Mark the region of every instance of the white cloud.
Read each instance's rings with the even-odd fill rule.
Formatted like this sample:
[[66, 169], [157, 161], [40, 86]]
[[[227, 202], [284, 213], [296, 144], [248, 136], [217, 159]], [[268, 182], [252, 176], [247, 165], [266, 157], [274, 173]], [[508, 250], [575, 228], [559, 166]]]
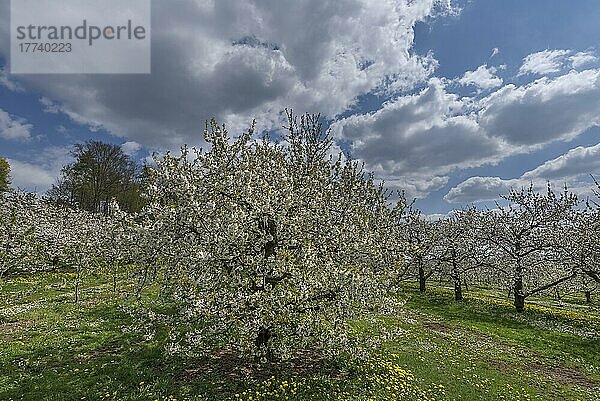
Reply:
[[478, 123], [489, 135], [503, 140], [515, 146], [522, 147], [521, 151], [530, 151], [544, 144], [559, 140], [571, 140], [592, 126], [600, 124], [600, 70], [586, 70], [581, 72], [573, 71], [553, 79], [544, 77], [526, 85], [518, 86], [511, 84], [505, 86], [478, 102], [481, 109], [478, 115]]
[[572, 52], [569, 50], [552, 50], [546, 49], [546, 50], [531, 54], [527, 56], [523, 59], [523, 63], [519, 70], [519, 75], [532, 74], [544, 75], [561, 71], [564, 65], [566, 57]]
[[579, 146], [556, 158], [548, 161], [531, 171], [525, 172], [521, 178], [525, 179], [562, 180], [577, 177], [583, 175], [596, 174], [600, 174], [600, 143], [596, 145], [588, 147]]
[[57, 176], [44, 168], [35, 164], [13, 159], [8, 159], [11, 170], [11, 176], [12, 186], [29, 191], [43, 193], [54, 183]]
[[[392, 99], [375, 112], [346, 118], [333, 124], [339, 138], [351, 142], [352, 156], [364, 160], [369, 168], [393, 187], [406, 189], [415, 196], [422, 197], [445, 186], [452, 171], [495, 163], [512, 154], [532, 151], [550, 142], [571, 139], [598, 123], [600, 98], [599, 70], [576, 71], [553, 78], [543, 78], [521, 86], [512, 84], [496, 89], [503, 83], [495, 68], [484, 65], [460, 78], [461, 83], [495, 91], [482, 99], [480, 94], [470, 100], [447, 92], [442, 79], [430, 79], [437, 65], [433, 55], [419, 56], [410, 53], [413, 44], [415, 24], [437, 13], [444, 2], [435, 0], [396, 1], [356, 0], [267, 1], [263, 2], [225, 0], [212, 2], [181, 0], [175, 8], [169, 2], [153, 2], [153, 75], [126, 76], [78, 75], [55, 77], [33, 76], [23, 77], [22, 83], [42, 94], [41, 102], [46, 112], [67, 114], [73, 121], [98, 129], [103, 128], [126, 139], [127, 149], [138, 144], [148, 149], [177, 147], [184, 142], [196, 144], [205, 119], [215, 116], [228, 124], [234, 134], [245, 128], [255, 116], [260, 128], [280, 128], [281, 109], [291, 107], [296, 111], [320, 112], [331, 119], [354, 106], [359, 96], [372, 93], [389, 95]], [[519, 71], [520, 75], [558, 73], [569, 67], [577, 68], [591, 64], [590, 53], [567, 50], [546, 50], [526, 57]], [[304, 21], [313, 19], [318, 14], [320, 23], [307, 29]], [[427, 87], [415, 95], [402, 95], [422, 85]], [[3, 45], [6, 35], [0, 35], [0, 53], [9, 47]], [[493, 49], [490, 59], [498, 54], [499, 49]], [[7, 29], [8, 24], [0, 24], [0, 31]]]
[[403, 186], [412, 194], [421, 197], [444, 186], [448, 179], [447, 174], [456, 169], [471, 167], [493, 162], [498, 154], [503, 151], [501, 142], [488, 137], [479, 127], [473, 116], [468, 115], [467, 104], [456, 95], [447, 93], [442, 82], [438, 79], [432, 79], [426, 89], [415, 95], [400, 97], [394, 101], [385, 103], [381, 109], [373, 113], [348, 117], [333, 124], [332, 128], [337, 137], [352, 143], [351, 153], [353, 157], [358, 158], [366, 162], [368, 169], [374, 171], [377, 176], [385, 178], [386, 182]]
[[548, 181], [552, 182], [558, 186], [565, 184], [573, 191], [584, 195], [591, 193], [593, 186], [589, 178], [590, 174], [600, 175], [600, 144], [588, 147], [577, 147], [558, 157], [548, 161], [534, 169], [526, 172], [518, 178], [512, 179], [502, 179], [498, 177], [471, 177], [450, 190], [444, 199], [452, 203], [464, 203], [498, 199], [502, 195], [507, 194], [511, 188], [525, 187], [532, 184], [538, 189], [543, 189]]
[[467, 203], [488, 200], [492, 200], [500, 198], [500, 196], [508, 193], [511, 187], [516, 185], [520, 182], [517, 180], [506, 180], [499, 177], [480, 177], [478, 176], [469, 178], [450, 190], [443, 198], [450, 203]]
[[62, 111], [61, 110], [60, 106], [54, 102], [50, 99], [44, 96], [42, 96], [39, 100], [43, 108], [44, 112], [53, 114], [57, 114]]
[[38, 100], [42, 106], [42, 110], [47, 113], [56, 114], [62, 113], [69, 117], [73, 122], [83, 125], [86, 125], [89, 130], [94, 132], [99, 130], [105, 128], [102, 122], [95, 120], [91, 120], [73, 111], [64, 105], [58, 103], [48, 98], [48, 97], [43, 96]]
[[8, 159], [11, 170], [11, 179], [13, 186], [22, 189], [43, 194], [53, 185], [60, 174], [61, 168], [72, 160], [69, 147], [64, 147], [50, 146], [39, 151], [32, 155], [30, 152], [17, 155], [18, 158], [12, 158]]
[[447, 93], [442, 82], [437, 79], [432, 79], [427, 87], [416, 95], [404, 96], [384, 104], [381, 109], [373, 113], [348, 117], [333, 124], [332, 128], [340, 139], [353, 141], [352, 152], [353, 156], [366, 160], [371, 167], [380, 166], [387, 171], [393, 171], [400, 174], [441, 172], [445, 173], [457, 167], [472, 167], [500, 151], [498, 142], [487, 137], [479, 128], [476, 121], [465, 112], [466, 103], [456, 95]]
[[0, 110], [0, 138], [10, 140], [27, 141], [31, 139], [31, 129], [34, 127], [28, 123], [23, 119], [11, 116], [9, 113], [1, 109]]
[[482, 89], [490, 89], [495, 88], [502, 85], [503, 81], [502, 78], [498, 77], [496, 74], [497, 69], [493, 67], [489, 67], [486, 65], [481, 65], [474, 71], [468, 71], [457, 81], [463, 85], [474, 85]]
[[442, 220], [446, 218], [453, 213], [452, 212], [452, 211], [445, 214], [441, 213], [437, 213], [429, 214], [424, 215], [424, 218], [429, 221], [434, 222]]
[[[41, 76], [25, 76], [22, 81], [49, 100], [46, 110], [65, 113], [76, 122], [88, 124], [95, 129], [102, 128], [148, 147], [176, 147], [184, 142], [195, 143], [206, 119], [215, 116], [222, 122], [232, 123], [232, 132], [246, 126], [255, 117], [264, 128], [280, 127], [278, 115], [285, 106], [300, 112], [310, 111], [333, 117], [353, 106], [360, 95], [374, 92], [385, 93], [409, 89], [428, 78], [437, 64], [431, 55], [423, 57], [409, 54], [414, 38], [413, 28], [417, 22], [448, 9], [448, 1], [433, 0], [397, 1], [359, 0], [263, 1], [235, 1], [201, 2], [194, 0], [180, 0], [174, 8], [170, 2], [153, 2], [153, 62], [151, 75], [125, 76], [82, 75], [62, 76], [58, 79]], [[316, 14], [319, 22], [307, 29], [306, 21], [313, 21]]]
[[[542, 78], [521, 86], [509, 84], [482, 98], [463, 98], [447, 92], [442, 79], [431, 79], [427, 88], [415, 95], [403, 96], [386, 103], [378, 110], [372, 113], [351, 116], [334, 123], [332, 127], [338, 138], [350, 142], [352, 156], [364, 161], [369, 169], [395, 187], [403, 187], [420, 198], [444, 186], [453, 171], [497, 163], [511, 155], [539, 150], [549, 143], [571, 140], [594, 126], [600, 125], [600, 70], [587, 70], [579, 72], [575, 71], [553, 78]], [[484, 182], [473, 180], [466, 184], [484, 186], [489, 196], [496, 196], [507, 188], [499, 177], [490, 181], [484, 176]]]
[[125, 154], [130, 156], [138, 152], [143, 147], [138, 143], [133, 141], [129, 141], [124, 143], [121, 145], [121, 148]]
[[403, 191], [408, 199], [413, 199], [415, 198], [422, 199], [428, 196], [431, 192], [436, 191], [442, 188], [447, 184], [449, 177], [447, 176], [433, 176], [425, 174], [415, 174], [400, 176], [391, 175], [387, 172], [379, 170], [375, 172], [378, 177], [382, 177], [386, 187], [394, 193]]
[[24, 88], [17, 82], [11, 79], [7, 73], [4, 67], [0, 67], [0, 85], [5, 87], [11, 91], [16, 92], [24, 92]]
[[569, 62], [570, 60], [572, 68], [578, 69], [587, 65], [594, 63], [598, 61], [598, 59], [593, 52], [579, 52], [569, 57]]

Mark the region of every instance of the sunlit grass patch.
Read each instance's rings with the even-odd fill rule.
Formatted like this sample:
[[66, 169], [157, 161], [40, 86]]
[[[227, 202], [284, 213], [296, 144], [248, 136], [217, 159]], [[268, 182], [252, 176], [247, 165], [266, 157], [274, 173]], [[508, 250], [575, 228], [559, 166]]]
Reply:
[[[579, 305], [572, 308], [565, 301], [555, 308], [552, 300], [540, 299], [530, 303], [525, 313], [517, 314], [508, 300], [500, 294], [472, 289], [464, 302], [454, 302], [450, 289], [432, 288], [423, 296], [409, 286], [405, 292], [406, 303], [395, 316], [365, 319], [353, 324], [358, 335], [373, 336], [384, 331], [396, 333], [379, 350], [363, 360], [348, 356], [334, 360], [325, 360], [310, 351], [293, 363], [264, 366], [223, 353], [204, 359], [165, 355], [161, 336], [149, 339], [141, 333], [124, 330], [132, 323], [123, 306], [136, 300], [112, 292], [112, 283], [92, 276], [83, 286], [81, 301], [74, 304], [70, 273], [46, 273], [33, 276], [11, 277], [1, 282], [0, 339], [0, 399], [27, 400], [245, 400], [389, 400], [600, 400], [600, 345], [598, 341], [598, 308]], [[579, 335], [587, 327], [590, 337]]]

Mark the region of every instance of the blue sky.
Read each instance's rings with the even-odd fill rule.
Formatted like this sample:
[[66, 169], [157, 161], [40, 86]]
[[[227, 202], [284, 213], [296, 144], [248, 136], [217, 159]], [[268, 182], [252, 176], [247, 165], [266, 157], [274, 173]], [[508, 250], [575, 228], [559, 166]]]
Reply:
[[[434, 20], [418, 23], [415, 27], [414, 51], [422, 55], [432, 50], [439, 63], [436, 75], [452, 78], [461, 76], [465, 71], [472, 70], [485, 63], [492, 65], [506, 64], [507, 68], [501, 75], [505, 78], [505, 83], [525, 84], [533, 78], [516, 76], [524, 58], [531, 54], [548, 49], [571, 49], [575, 51], [588, 51], [596, 55], [600, 42], [600, 3], [593, 0], [584, 0], [579, 2], [534, 0], [523, 1], [517, 0], [489, 1], [476, 0], [456, 3], [462, 8], [457, 18], [438, 18]], [[450, 178], [449, 186], [454, 186], [472, 176], [497, 176], [508, 179], [518, 177], [525, 172], [533, 169], [547, 161], [558, 157], [578, 146], [590, 147], [600, 143], [600, 129], [591, 127], [571, 142], [558, 141], [550, 144], [540, 151], [512, 156], [497, 165], [464, 170]], [[444, 187], [418, 203], [425, 209], [444, 211], [452, 209], [455, 205], [439, 202], [449, 189]], [[587, 172], [600, 174], [597, 166]], [[491, 58], [493, 48], [498, 48], [498, 54]], [[556, 180], [555, 184], [562, 185], [561, 180]]]
[[[530, 185], [543, 187], [548, 179], [559, 187], [565, 183], [583, 195], [590, 193], [590, 174], [600, 175], [600, 67], [598, 45], [600, 34], [600, 3], [594, 0], [580, 1], [505, 0], [499, 1], [368, 1], [350, 0], [293, 2], [277, 1], [179, 1], [176, 6], [157, 0], [152, 3], [152, 75], [11, 75], [8, 68], [8, 0], [0, 0], [0, 66], [0, 155], [9, 158], [13, 171], [13, 182], [21, 188], [43, 192], [53, 183], [73, 144], [94, 138], [124, 146], [125, 150], [141, 161], [151, 152], [177, 148], [184, 143], [199, 145], [204, 120], [213, 116], [226, 123], [234, 134], [245, 128], [254, 117], [262, 130], [281, 128], [284, 108], [291, 107], [297, 112], [320, 112], [331, 126], [340, 147], [362, 161], [393, 189], [403, 189], [419, 199], [417, 204], [428, 214], [443, 213], [471, 202], [486, 204], [514, 186]], [[320, 23], [308, 28], [307, 21]]]

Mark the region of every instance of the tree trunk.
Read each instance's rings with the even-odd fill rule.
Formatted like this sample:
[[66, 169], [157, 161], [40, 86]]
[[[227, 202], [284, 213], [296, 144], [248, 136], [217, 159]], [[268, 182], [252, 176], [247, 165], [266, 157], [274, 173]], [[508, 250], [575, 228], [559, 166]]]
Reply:
[[587, 303], [589, 303], [593, 302], [591, 300], [591, 291], [587, 290], [589, 291], [585, 291], [586, 304]]
[[80, 270], [81, 269], [77, 268], [77, 273], [75, 283], [75, 298], [74, 302], [77, 303], [78, 303], [79, 299], [79, 295], [80, 277]]
[[426, 281], [425, 274], [422, 261], [420, 259], [419, 264], [419, 290], [422, 294], [423, 293], [426, 291]]
[[519, 312], [524, 312], [525, 296], [523, 292], [523, 286], [522, 277], [519, 276], [515, 278], [514, 289], [514, 305], [518, 313]]
[[264, 351], [266, 359], [269, 360], [273, 359], [268, 345], [269, 340], [272, 336], [271, 329], [267, 327], [260, 327], [255, 340], [255, 344], [259, 352]]
[[515, 295], [514, 304], [517, 311], [518, 312], [520, 313], [524, 311], [525, 298], [521, 291], [520, 293], [515, 293]]
[[266, 215], [264, 215], [259, 222], [259, 228], [263, 231], [265, 235], [268, 235], [272, 238], [264, 244], [264, 255], [265, 259], [276, 255], [276, 249], [278, 244], [277, 231], [276, 224], [274, 220], [270, 218]]
[[454, 285], [455, 301], [459, 301], [463, 300], [461, 280], [461, 276], [456, 259], [456, 253], [454, 249], [452, 251], [452, 276], [454, 281]]
[[514, 305], [518, 313], [524, 311], [525, 295], [523, 291], [523, 268], [519, 257], [516, 261], [515, 277], [513, 289], [514, 293]]
[[462, 288], [460, 279], [455, 279], [454, 284], [455, 300], [458, 301], [462, 301], [463, 299]]
[[113, 293], [115, 293], [116, 295], [117, 289], [117, 277], [116, 268], [113, 272]]
[[79, 299], [80, 284], [82, 273], [82, 258], [83, 257], [79, 256], [75, 259], [77, 264], [76, 267], [76, 271], [75, 290], [75, 303], [78, 303]]
[[271, 336], [270, 329], [265, 327], [261, 327], [258, 332], [257, 337], [255, 341], [256, 346], [259, 347], [264, 346], [266, 347]]
[[455, 301], [459, 301], [463, 300], [462, 287], [460, 275], [455, 265], [454, 269], [454, 273], [453, 277], [454, 281], [454, 287]]

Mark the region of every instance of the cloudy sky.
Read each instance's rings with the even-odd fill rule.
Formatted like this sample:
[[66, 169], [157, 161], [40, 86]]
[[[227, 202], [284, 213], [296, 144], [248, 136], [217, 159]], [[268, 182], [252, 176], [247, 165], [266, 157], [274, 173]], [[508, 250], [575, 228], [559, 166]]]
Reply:
[[342, 149], [361, 161], [391, 187], [406, 190], [426, 213], [443, 213], [468, 203], [491, 201], [513, 186], [544, 185], [547, 180], [583, 193], [590, 192], [591, 174], [600, 175], [600, 3], [596, 0], [527, 0], [443, 0], [318, 0], [294, 1], [272, 0], [154, 0], [152, 4], [152, 74], [144, 75], [14, 75], [9, 72], [8, 0], [0, 0], [0, 155], [10, 159], [14, 185], [43, 193], [55, 180], [73, 144], [94, 138], [117, 144], [139, 160], [156, 150], [177, 149], [184, 143], [198, 146], [205, 120], [213, 116], [230, 127], [232, 133], [241, 132], [254, 117], [263, 131], [281, 128], [284, 108], [322, 113]]

